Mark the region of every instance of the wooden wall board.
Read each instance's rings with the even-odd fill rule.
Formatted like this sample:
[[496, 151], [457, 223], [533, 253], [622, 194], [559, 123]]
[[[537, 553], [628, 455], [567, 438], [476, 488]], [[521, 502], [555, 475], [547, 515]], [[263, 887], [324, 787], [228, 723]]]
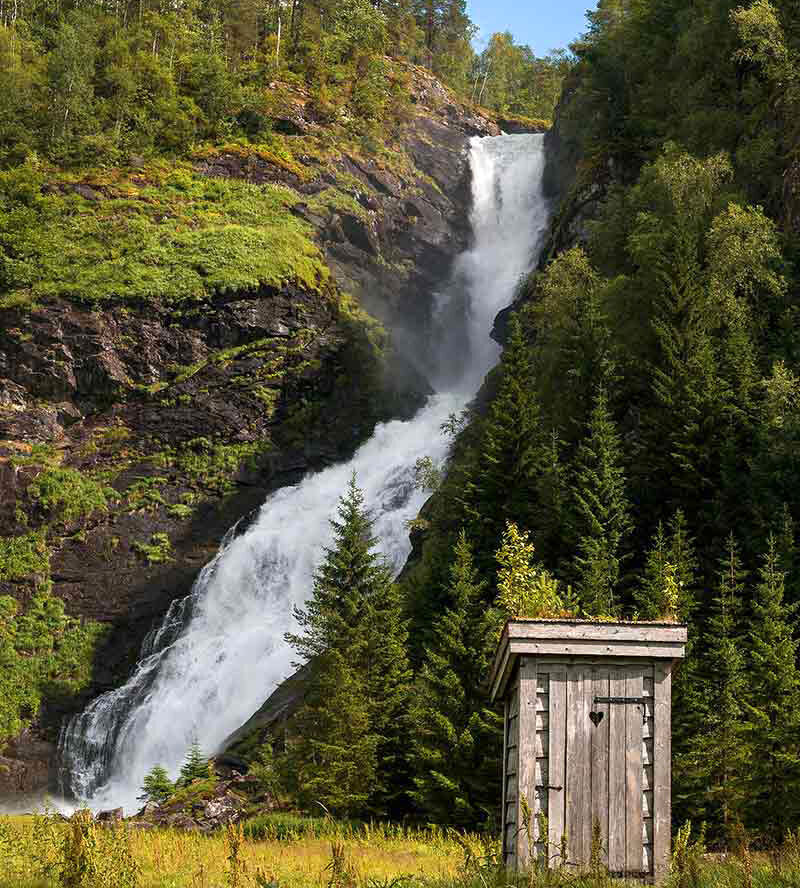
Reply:
[[607, 865], [608, 859], [609, 801], [609, 742], [610, 722], [609, 713], [610, 705], [606, 703], [595, 703], [594, 698], [610, 697], [610, 670], [595, 666], [592, 670], [592, 694], [590, 711], [595, 712], [600, 720], [595, 725], [593, 721], [588, 729], [591, 735], [592, 799], [592, 826], [598, 822], [602, 844], [602, 862]]
[[[625, 719], [626, 789], [625, 806], [625, 871], [632, 874], [641, 872], [642, 858], [642, 749], [643, 705], [624, 705]], [[625, 689], [625, 696], [631, 698], [642, 698], [643, 675], [631, 672], [626, 676]]]
[[519, 794], [517, 810], [517, 822], [519, 829], [517, 844], [517, 853], [518, 861], [528, 863], [534, 850], [529, 847], [528, 833], [533, 831], [533, 822], [527, 823], [524, 808], [525, 802], [532, 815], [535, 809], [536, 785], [537, 736], [536, 729], [537, 689], [536, 662], [530, 656], [520, 659], [519, 678], [519, 741], [518, 780]]
[[549, 851], [550, 858], [556, 866], [561, 864], [560, 854], [561, 844], [565, 829], [565, 814], [566, 732], [567, 676], [566, 669], [557, 668], [549, 672], [549, 722], [548, 795]]
[[[610, 872], [622, 872], [625, 868], [625, 819], [624, 815], [626, 798], [626, 717], [625, 708], [620, 706], [609, 706], [609, 806], [608, 849], [608, 864]], [[620, 697], [626, 695], [626, 680], [625, 671], [614, 669], [610, 671], [609, 696]]]
[[653, 874], [656, 881], [661, 881], [668, 873], [671, 844], [671, 692], [672, 668], [671, 664], [657, 663], [654, 668], [654, 708], [653, 791]]

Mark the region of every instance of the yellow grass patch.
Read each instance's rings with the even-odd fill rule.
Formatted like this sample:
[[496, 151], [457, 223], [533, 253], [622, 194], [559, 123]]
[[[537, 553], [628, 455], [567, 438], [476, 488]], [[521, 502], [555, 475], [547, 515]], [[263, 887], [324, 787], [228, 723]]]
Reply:
[[[424, 833], [393, 836], [378, 828], [358, 837], [308, 838], [289, 841], [244, 841], [238, 853], [240, 888], [270, 883], [286, 888], [325, 888], [331, 881], [332, 844], [340, 845], [356, 883], [385, 885], [400, 877], [415, 877], [423, 881], [447, 880], [457, 875], [464, 856], [460, 845], [442, 834], [431, 837]], [[208, 835], [170, 830], [105, 829], [90, 825], [86, 845], [96, 847], [100, 869], [97, 876], [79, 885], [91, 888], [127, 885], [125, 859], [128, 851], [137, 868], [136, 888], [220, 888], [231, 884], [231, 837], [224, 832]], [[64, 884], [54, 867], [49, 875], [43, 873], [48, 864], [63, 859], [63, 845], [73, 834], [72, 824], [57, 824], [44, 818], [0, 818], [0, 888], [55, 888]], [[122, 860], [118, 870], [108, 864], [111, 858]]]

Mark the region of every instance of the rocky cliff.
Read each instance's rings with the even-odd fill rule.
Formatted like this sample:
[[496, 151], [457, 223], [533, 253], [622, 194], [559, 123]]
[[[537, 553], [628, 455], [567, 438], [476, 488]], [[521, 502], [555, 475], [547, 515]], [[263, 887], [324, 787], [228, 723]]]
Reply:
[[[54, 285], [24, 298], [0, 296], [0, 532], [8, 554], [18, 542], [36, 540], [37, 559], [7, 558], [0, 566], [0, 592], [24, 604], [47, 582], [70, 614], [108, 627], [95, 655], [91, 683], [67, 699], [48, 700], [27, 730], [0, 755], [0, 795], [33, 791], [48, 784], [59, 721], [93, 695], [117, 684], [133, 664], [144, 635], [174, 599], [187, 593], [199, 568], [211, 558], [225, 532], [278, 486], [295, 481], [305, 472], [348, 456], [381, 419], [413, 413], [428, 392], [426, 335], [431, 323], [434, 293], [469, 236], [467, 139], [499, 132], [497, 124], [466, 109], [422, 69], [409, 69], [413, 109], [401, 131], [379, 153], [362, 146], [326, 144], [325, 125], [306, 113], [307, 97], [297, 86], [274, 84], [283, 101], [274, 126], [292, 157], [238, 146], [208, 148], [192, 159], [184, 190], [201, 182], [245, 182], [278, 195], [311, 241], [303, 256], [314, 266], [267, 283], [213, 286], [215, 263], [228, 260], [211, 254], [192, 262], [203, 286], [179, 303], [154, 288], [147, 299], [117, 300], [111, 292], [83, 296]], [[55, 176], [36, 187], [82, 218], [140, 210], [153, 202], [153, 174], [140, 159], [131, 158], [131, 168], [101, 175]], [[193, 218], [176, 219], [180, 230], [192, 230]]]

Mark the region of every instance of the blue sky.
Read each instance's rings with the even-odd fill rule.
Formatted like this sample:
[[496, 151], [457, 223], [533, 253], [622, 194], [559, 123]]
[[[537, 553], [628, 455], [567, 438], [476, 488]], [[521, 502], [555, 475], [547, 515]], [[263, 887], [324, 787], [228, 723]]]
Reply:
[[481, 28], [475, 44], [478, 49], [483, 48], [489, 36], [496, 31], [511, 30], [517, 43], [527, 43], [539, 57], [551, 49], [564, 47], [585, 30], [586, 21], [585, 16], [586, 10], [595, 7], [593, 0], [467, 0], [468, 12], [473, 22]]

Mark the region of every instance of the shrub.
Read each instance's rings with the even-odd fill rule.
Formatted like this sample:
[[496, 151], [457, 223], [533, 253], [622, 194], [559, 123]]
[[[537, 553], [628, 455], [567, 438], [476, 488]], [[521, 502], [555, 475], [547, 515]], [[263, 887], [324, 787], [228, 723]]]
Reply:
[[31, 821], [20, 828], [12, 821], [0, 821], [0, 884], [5, 888], [21, 886], [46, 886], [50, 888], [135, 888], [139, 885], [140, 867], [133, 855], [128, 831], [123, 826], [110, 829], [98, 828], [88, 810], [78, 810], [65, 824], [57, 814], [34, 815]]
[[172, 546], [169, 537], [166, 533], [156, 533], [152, 535], [149, 543], [144, 543], [137, 541], [133, 542], [132, 549], [146, 558], [149, 564], [161, 564], [170, 560], [172, 556]]
[[116, 497], [115, 491], [102, 485], [74, 468], [47, 467], [27, 486], [28, 494], [43, 507], [50, 516], [67, 523], [89, 515], [96, 511], [107, 511], [109, 499]]
[[44, 533], [38, 530], [29, 534], [15, 537], [0, 537], [0, 581], [19, 579], [35, 574], [49, 574], [49, 552]]
[[37, 711], [44, 696], [68, 699], [83, 689], [90, 681], [95, 650], [104, 630], [99, 624], [90, 622], [83, 623], [65, 614], [63, 602], [53, 596], [47, 588], [36, 593], [27, 608], [21, 612], [18, 602], [9, 596], [0, 596], [0, 748], [5, 739], [12, 737], [25, 727]]

